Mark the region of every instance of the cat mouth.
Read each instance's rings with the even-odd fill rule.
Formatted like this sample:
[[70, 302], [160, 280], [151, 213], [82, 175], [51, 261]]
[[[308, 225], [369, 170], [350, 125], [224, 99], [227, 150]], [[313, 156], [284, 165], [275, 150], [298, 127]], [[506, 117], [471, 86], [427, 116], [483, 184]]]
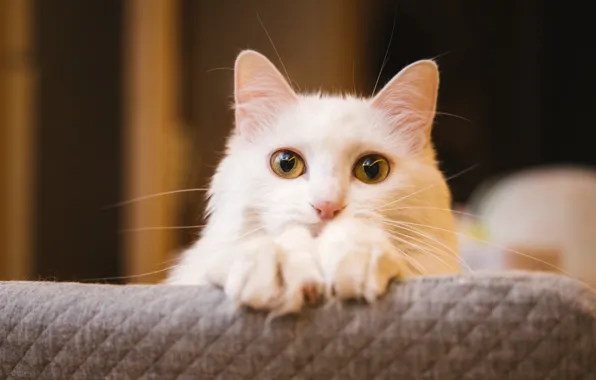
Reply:
[[315, 238], [319, 236], [323, 231], [328, 224], [328, 221], [319, 221], [321, 222], [312, 223], [308, 224], [308, 227]]

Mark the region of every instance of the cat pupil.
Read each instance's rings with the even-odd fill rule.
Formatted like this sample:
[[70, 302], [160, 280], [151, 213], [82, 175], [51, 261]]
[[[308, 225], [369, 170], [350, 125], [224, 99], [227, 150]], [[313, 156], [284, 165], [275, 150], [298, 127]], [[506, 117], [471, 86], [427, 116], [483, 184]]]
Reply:
[[280, 157], [280, 161], [279, 164], [282, 171], [286, 173], [292, 170], [295, 165], [295, 160], [293, 156], [289, 154], [284, 154]]
[[375, 179], [379, 174], [380, 170], [380, 166], [378, 162], [376, 162], [372, 163], [368, 160], [363, 163], [363, 169], [365, 173], [369, 179]]

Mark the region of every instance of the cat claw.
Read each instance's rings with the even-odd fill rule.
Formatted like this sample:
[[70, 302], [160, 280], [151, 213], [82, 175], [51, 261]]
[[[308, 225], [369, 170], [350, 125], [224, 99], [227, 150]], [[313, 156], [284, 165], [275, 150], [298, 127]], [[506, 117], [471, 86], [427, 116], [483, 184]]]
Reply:
[[309, 282], [303, 285], [302, 290], [305, 302], [309, 305], [313, 306], [318, 304], [322, 299], [322, 285], [316, 282]]

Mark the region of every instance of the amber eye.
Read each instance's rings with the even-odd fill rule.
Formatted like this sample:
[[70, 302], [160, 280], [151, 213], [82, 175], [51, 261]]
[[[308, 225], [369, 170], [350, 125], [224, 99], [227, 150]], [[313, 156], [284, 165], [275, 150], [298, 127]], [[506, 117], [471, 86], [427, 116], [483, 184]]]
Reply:
[[303, 174], [305, 170], [305, 164], [303, 159], [296, 153], [289, 150], [281, 150], [276, 152], [271, 156], [270, 163], [271, 167], [276, 174], [282, 178], [291, 179], [297, 178]]
[[370, 184], [381, 182], [388, 176], [390, 169], [388, 161], [382, 156], [375, 154], [371, 154], [361, 157], [355, 164], [353, 171], [355, 177], [359, 180], [365, 183]]

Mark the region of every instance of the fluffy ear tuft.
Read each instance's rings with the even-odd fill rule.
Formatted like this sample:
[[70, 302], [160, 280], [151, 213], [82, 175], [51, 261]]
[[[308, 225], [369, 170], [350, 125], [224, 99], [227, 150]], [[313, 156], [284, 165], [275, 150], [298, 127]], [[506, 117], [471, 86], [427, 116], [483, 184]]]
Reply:
[[267, 58], [261, 54], [250, 50], [244, 50], [238, 56], [235, 63], [235, 105], [236, 129], [241, 134], [253, 134], [268, 124], [277, 114], [281, 109], [297, 101], [297, 96], [283, 76]]
[[438, 67], [433, 60], [423, 60], [414, 63], [401, 70], [372, 100], [373, 106], [379, 109], [389, 117], [395, 131], [412, 143], [412, 150], [419, 150], [423, 148], [429, 143], [433, 121], [435, 116], [438, 93], [439, 77]]

